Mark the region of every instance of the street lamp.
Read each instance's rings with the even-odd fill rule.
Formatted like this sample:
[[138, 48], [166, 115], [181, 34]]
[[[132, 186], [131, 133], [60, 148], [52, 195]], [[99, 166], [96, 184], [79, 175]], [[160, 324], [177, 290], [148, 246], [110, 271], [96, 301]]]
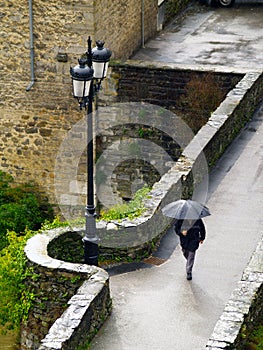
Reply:
[[87, 111], [87, 202], [85, 214], [85, 219], [86, 217], [85, 235], [83, 239], [84, 247], [84, 262], [90, 265], [98, 265], [98, 238], [96, 232], [96, 216], [94, 200], [94, 172], [93, 168], [94, 164], [93, 155], [93, 118], [92, 114], [93, 110], [93, 103], [94, 97], [101, 87], [101, 82], [106, 76], [109, 62], [111, 55], [111, 51], [103, 47], [105, 42], [101, 41], [96, 41], [97, 47], [92, 49], [91, 48], [92, 39], [88, 36], [88, 49], [84, 58], [78, 60], [79, 64], [73, 68], [70, 68], [70, 73], [72, 78], [73, 88], [73, 94], [79, 103], [80, 109], [85, 108]]

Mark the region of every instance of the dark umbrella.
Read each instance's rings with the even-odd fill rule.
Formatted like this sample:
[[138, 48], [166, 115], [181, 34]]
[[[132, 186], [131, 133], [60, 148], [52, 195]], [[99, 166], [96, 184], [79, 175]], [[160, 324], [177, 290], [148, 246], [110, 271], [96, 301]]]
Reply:
[[192, 220], [202, 218], [211, 215], [208, 208], [200, 203], [192, 200], [177, 200], [177, 201], [169, 203], [169, 204], [165, 206], [162, 210], [163, 215], [180, 220], [186, 219], [190, 219]]

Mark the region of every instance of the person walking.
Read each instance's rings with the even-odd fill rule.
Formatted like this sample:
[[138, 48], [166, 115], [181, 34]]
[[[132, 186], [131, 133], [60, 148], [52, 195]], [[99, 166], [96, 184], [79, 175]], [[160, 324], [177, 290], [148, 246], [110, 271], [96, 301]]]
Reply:
[[195, 259], [195, 255], [200, 243], [202, 244], [206, 236], [206, 232], [204, 224], [201, 219], [193, 220], [188, 220], [176, 220], [174, 228], [175, 229], [175, 233], [179, 236], [183, 254], [186, 259], [186, 268], [187, 280], [192, 280], [192, 271]]

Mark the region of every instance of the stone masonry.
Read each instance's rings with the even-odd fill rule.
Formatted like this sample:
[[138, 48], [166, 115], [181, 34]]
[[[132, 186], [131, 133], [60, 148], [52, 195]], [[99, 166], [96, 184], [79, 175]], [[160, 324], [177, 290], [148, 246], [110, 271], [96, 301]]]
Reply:
[[[96, 40], [101, 39], [105, 40], [105, 45], [113, 51], [113, 58], [126, 59], [141, 45], [142, 26], [143, 22], [145, 40], [153, 36], [157, 29], [157, 13], [158, 9], [157, 0], [133, 1], [107, 0], [49, 1], [39, 0], [33, 1], [33, 47], [30, 47], [29, 16], [29, 4], [28, 0], [14, 1], [3, 0], [0, 7], [1, 28], [0, 45], [0, 65], [1, 69], [0, 90], [0, 169], [9, 173], [14, 177], [16, 182], [35, 181], [43, 193], [47, 195], [52, 203], [55, 203], [53, 183], [54, 173], [54, 163], [58, 147], [68, 131], [83, 116], [83, 112], [79, 112], [77, 103], [73, 99], [71, 93], [71, 81], [69, 71], [70, 66], [77, 65], [77, 59], [86, 51], [88, 35], [92, 37], [94, 46]], [[30, 58], [30, 52], [34, 54], [34, 84], [30, 90], [26, 91], [31, 81]], [[143, 10], [144, 20], [140, 17]]]
[[225, 308], [212, 333], [206, 347], [207, 350], [232, 349], [246, 349], [245, 345], [246, 343], [247, 337], [253, 329], [253, 325], [261, 320], [263, 309], [263, 267], [262, 263], [263, 251], [263, 238], [258, 244], [256, 249], [244, 271], [241, 279], [226, 305]]
[[[245, 123], [249, 120], [262, 97], [262, 73], [248, 73], [228, 95], [206, 124], [184, 150], [179, 160], [153, 187], [150, 198], [145, 199], [145, 214], [138, 218], [133, 220], [126, 219], [121, 222], [103, 222], [98, 225], [98, 231], [101, 236], [101, 244], [106, 246], [119, 247], [125, 246], [133, 249], [151, 240], [161, 234], [170, 223], [168, 219], [161, 214], [161, 207], [173, 200], [183, 197], [189, 197], [197, 180], [201, 180], [205, 170], [202, 155], [204, 151], [209, 166], [212, 166]], [[96, 298], [101, 287], [108, 288], [107, 275], [101, 269], [85, 265], [66, 262], [52, 258], [48, 255], [48, 245], [53, 240], [63, 236], [70, 228], [64, 228], [42, 233], [30, 239], [27, 244], [26, 251], [29, 262], [35, 268], [35, 280], [31, 283], [40, 286], [36, 278], [41, 278], [41, 284], [46, 283], [45, 289], [49, 290], [48, 284], [55, 285], [54, 292], [59, 291], [57, 273], [59, 273], [62, 279], [72, 283], [72, 287], [77, 289], [76, 296], [69, 295], [69, 306], [51, 327], [42, 342], [41, 350], [54, 349], [76, 349], [76, 341], [81, 340], [82, 344], [93, 335], [92, 330], [102, 324], [109, 309], [108, 298]], [[240, 327], [256, 317], [260, 314], [262, 299], [262, 243], [257, 249], [244, 273], [243, 278], [228, 305], [208, 343], [209, 349], [235, 349], [235, 344], [240, 338]], [[42, 329], [52, 311], [52, 303], [48, 303], [48, 299], [36, 300], [36, 306], [32, 311], [28, 322], [40, 319], [40, 328], [34, 328], [36, 338], [32, 339], [32, 328], [24, 325], [23, 332], [23, 344], [30, 344], [34, 350], [41, 338]], [[86, 275], [87, 281], [78, 290], [76, 283], [82, 282]], [[91, 300], [96, 300], [100, 303], [93, 308]], [[82, 233], [83, 229], [74, 228], [73, 231]], [[69, 324], [68, 319], [73, 317], [74, 323]], [[65, 304], [63, 292], [60, 300]], [[241, 310], [236, 311], [242, 303]], [[90, 312], [97, 316], [92, 318]], [[85, 335], [80, 339], [79, 334]], [[85, 289], [90, 285], [91, 289]], [[43, 303], [45, 308], [40, 307]]]
[[68, 349], [75, 350], [80, 346], [84, 346], [94, 335], [101, 326], [111, 311], [111, 301], [109, 289], [109, 276], [105, 271], [97, 267], [81, 264], [73, 264], [53, 259], [47, 255], [47, 246], [50, 240], [61, 234], [64, 229], [55, 229], [46, 234], [37, 235], [28, 241], [25, 251], [28, 258], [28, 262], [32, 276], [27, 279], [28, 287], [35, 296], [29, 317], [21, 326], [21, 349], [27, 350], [46, 349]]

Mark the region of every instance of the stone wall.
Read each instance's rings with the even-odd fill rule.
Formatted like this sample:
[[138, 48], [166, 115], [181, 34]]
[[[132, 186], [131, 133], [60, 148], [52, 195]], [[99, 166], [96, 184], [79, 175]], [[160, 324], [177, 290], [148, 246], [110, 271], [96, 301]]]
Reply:
[[29, 240], [25, 249], [31, 273], [27, 280], [28, 288], [35, 296], [29, 318], [21, 325], [21, 349], [28, 350], [45, 349], [68, 349], [75, 350], [80, 346], [84, 346], [91, 339], [101, 326], [111, 311], [111, 301], [109, 289], [109, 276], [105, 271], [97, 267], [80, 264], [73, 264], [58, 260], [53, 259], [48, 256], [47, 249], [48, 242], [60, 234], [63, 230], [55, 229], [47, 234], [36, 235]]
[[168, 23], [169, 21], [173, 20], [175, 15], [182, 10], [184, 10], [187, 5], [188, 3], [189, 5], [189, 0], [167, 0], [163, 2], [164, 12], [164, 25]]
[[263, 306], [263, 270], [262, 266], [263, 248], [263, 239], [258, 244], [256, 249], [244, 271], [241, 279], [226, 305], [225, 308], [212, 333], [206, 347], [207, 350], [232, 349], [247, 349], [246, 345], [247, 339], [253, 329], [253, 326], [262, 320]]
[[[259, 73], [248, 73], [229, 94], [212, 116], [209, 121], [188, 144], [177, 162], [153, 187], [150, 198], [145, 198], [144, 205], [146, 210], [141, 217], [132, 220], [128, 219], [111, 222], [98, 222], [97, 229], [101, 246], [110, 253], [114, 253], [117, 249], [124, 254], [125, 259], [130, 253], [132, 258], [136, 258], [137, 249], [144, 249], [147, 254], [151, 253], [152, 241], [159, 238], [172, 221], [161, 214], [161, 208], [170, 202], [180, 198], [189, 198], [193, 193], [195, 185], [207, 175], [207, 161], [211, 167], [238, 132], [251, 117], [257, 106], [262, 100], [263, 80], [263, 75]], [[43, 340], [39, 350], [55, 349], [76, 349], [76, 341], [80, 340], [83, 345], [94, 333], [94, 328], [98, 328], [110, 311], [110, 300], [108, 290], [108, 275], [102, 270], [95, 267], [58, 260], [50, 257], [48, 251], [48, 247], [52, 241], [57, 241], [60, 250], [53, 249], [57, 255], [64, 254], [62, 247], [61, 239], [69, 237], [68, 233], [73, 232], [80, 238], [83, 233], [83, 228], [64, 228], [42, 233], [30, 239], [25, 250], [30, 264], [33, 268], [33, 274], [29, 286], [39, 293], [39, 298], [36, 299], [28, 320], [23, 326], [22, 337], [22, 345], [28, 349], [35, 349], [43, 335], [42, 330], [43, 325], [47, 329], [55, 319], [51, 316], [54, 298], [60, 302], [55, 305], [56, 316], [63, 311], [61, 303], [65, 305], [65, 298], [70, 297], [69, 306], [52, 326]], [[243, 280], [239, 287], [244, 296], [245, 304], [257, 300], [261, 302], [256, 296], [261, 294], [260, 286], [262, 275], [257, 274], [258, 253], [262, 254], [262, 246], [259, 246], [243, 276]], [[218, 346], [218, 340], [225, 342], [223, 338], [217, 339], [218, 329], [215, 336], [211, 337], [209, 346]], [[237, 314], [238, 322], [234, 318], [235, 326], [241, 327], [240, 316], [242, 320], [247, 317]], [[84, 278], [88, 279], [77, 291], [76, 297], [72, 295]], [[228, 321], [232, 316], [229, 308], [225, 325], [229, 325]], [[43, 293], [43, 289], [51, 292], [48, 299]], [[250, 306], [245, 305], [244, 315]], [[66, 285], [68, 296], [63, 292]], [[65, 285], [61, 286], [61, 281], [65, 281]], [[33, 323], [36, 331], [32, 332]], [[238, 298], [240, 292], [235, 293]], [[234, 330], [235, 336], [239, 333]], [[79, 250], [74, 245], [74, 250]], [[226, 334], [224, 329], [221, 334]], [[79, 238], [75, 241], [81, 242]]]
[[[231, 72], [209, 72], [201, 70], [185, 69], [166, 66], [156, 63], [132, 61], [126, 61], [112, 66], [108, 82], [109, 86], [103, 96], [100, 96], [100, 102], [110, 104], [120, 101], [121, 105], [108, 108], [101, 108], [96, 118], [97, 122], [96, 128], [97, 136], [96, 142], [97, 146], [97, 154], [101, 154], [114, 145], [115, 155], [119, 162], [116, 167], [116, 159], [113, 159], [112, 163], [107, 165], [109, 169], [115, 169], [113, 176], [115, 180], [111, 182], [114, 193], [118, 193], [121, 198], [131, 199], [136, 190], [146, 184], [150, 187], [159, 179], [169, 167], [159, 165], [164, 162], [163, 158], [166, 151], [166, 162], [177, 160], [183, 148], [183, 141], [179, 142], [179, 136], [174, 137], [178, 123], [176, 119], [181, 118], [193, 131], [190, 137], [193, 137], [196, 130], [200, 129], [209, 117], [212, 110], [219, 105], [228, 92], [236, 85], [243, 75]], [[148, 141], [148, 157], [143, 158], [141, 148], [139, 152], [130, 155], [129, 159], [122, 159], [121, 143], [134, 140], [139, 137]], [[211, 98], [218, 99], [218, 105], [212, 107], [207, 104], [202, 107], [200, 103], [198, 112], [194, 110], [195, 102], [191, 100], [200, 92], [200, 96], [213, 90]], [[195, 91], [195, 96], [189, 96], [190, 91], [189, 82], [196, 84], [201, 91]], [[163, 107], [165, 109], [151, 107], [147, 104], [152, 104]], [[185, 143], [190, 141], [188, 136], [184, 135]], [[160, 146], [161, 150], [158, 153], [156, 145]], [[135, 104], [130, 102], [141, 102], [140, 106]], [[177, 115], [172, 117], [172, 112]], [[144, 146], [146, 150], [146, 141]]]
[[209, 74], [213, 75], [214, 83], [211, 88], [218, 86], [226, 95], [238, 82], [244, 75], [242, 72], [236, 72], [225, 70], [224, 72], [216, 70], [208, 70], [201, 67], [186, 67], [188, 66], [165, 63], [129, 60], [125, 62], [117, 61], [112, 63], [112, 68], [109, 74], [109, 85], [101, 98], [102, 101], [112, 102], [143, 101], [149, 103], [156, 104], [169, 109], [176, 107], [180, 110], [179, 100], [182, 95], [186, 94], [186, 85], [194, 76], [201, 81]]
[[105, 38], [105, 40], [114, 53], [114, 58], [128, 59], [137, 49], [141, 47], [143, 38], [146, 41], [157, 33], [157, 24], [158, 2], [154, 0], [135, 1], [117, 0], [113, 1], [109, 0], [96, 0], [94, 3], [94, 27], [97, 39], [98, 37]]
[[[124, 256], [129, 254], [129, 249], [132, 249], [136, 258], [136, 250], [141, 248], [144, 244], [144, 250], [149, 251], [151, 241], [162, 234], [171, 222], [161, 214], [161, 207], [178, 198], [188, 198], [192, 196], [196, 186], [207, 175], [209, 170], [245, 124], [252, 116], [258, 105], [262, 100], [263, 84], [263, 74], [255, 72], [253, 73], [247, 73], [241, 81], [237, 84], [235, 88], [228, 93], [225, 99], [213, 114], [206, 125], [202, 127], [199, 131], [193, 138], [189, 138], [180, 157], [161, 178], [158, 182], [154, 184], [153, 188], [144, 202], [145, 212], [139, 218], [119, 220], [108, 222], [98, 222], [97, 229], [100, 240], [101, 246], [110, 248], [113, 252], [117, 248], [123, 249]], [[69, 193], [69, 188], [65, 188], [60, 191], [63, 193]], [[182, 138], [188, 140], [183, 133]], [[166, 125], [169, 128], [170, 119]], [[66, 185], [63, 182], [61, 186]]]
[[[187, 96], [187, 83], [194, 78], [203, 81], [203, 88], [208, 89], [205, 85], [207, 76], [212, 76], [209, 87], [211, 91], [219, 91], [224, 97], [231, 90], [242, 77], [242, 73], [211, 71], [185, 69], [158, 63], [153, 63], [128, 61], [112, 66], [105, 87], [99, 95], [99, 109], [94, 115], [95, 122], [97, 161], [96, 166], [97, 198], [102, 205], [108, 207], [116, 202], [108, 203], [106, 196], [110, 199], [112, 191], [115, 196], [114, 198], [129, 200], [137, 189], [145, 184], [151, 187], [171, 167], [170, 163], [176, 161], [184, 148], [195, 135], [184, 120], [184, 113], [180, 110], [179, 99], [181, 95]], [[58, 201], [64, 213], [68, 204], [75, 205], [76, 215], [82, 216], [77, 208], [83, 208], [85, 201], [85, 188], [86, 158], [80, 155], [85, 149], [85, 120], [75, 125], [65, 143], [64, 154], [57, 155], [60, 162], [56, 170], [55, 179]], [[194, 122], [200, 129], [204, 119], [209, 118], [211, 110], [208, 110], [201, 123], [192, 111]], [[107, 160], [102, 165], [103, 157]], [[177, 114], [177, 109], [181, 114]]]
[[[4, 108], [0, 110], [2, 127], [0, 129], [0, 150], [1, 170], [9, 172], [17, 182], [35, 181], [44, 195], [48, 197], [52, 204], [56, 203], [54, 183], [55, 172], [54, 170], [59, 148], [63, 140], [75, 124], [84, 118], [85, 113], [78, 110], [77, 102], [72, 99], [69, 89], [70, 79], [68, 72], [69, 63], [58, 63], [58, 66], [63, 65], [63, 73], [66, 84], [48, 84], [55, 76], [51, 74], [47, 83], [39, 82], [28, 94], [20, 88], [13, 98], [14, 110]], [[207, 73], [200, 71], [166, 68], [159, 65], [151, 66], [133, 63], [113, 68], [109, 78], [105, 83], [99, 102], [103, 105], [121, 101], [142, 101], [154, 103], [167, 107], [175, 105], [179, 94], [185, 93], [185, 84], [193, 75], [197, 74], [201, 76]], [[243, 74], [228, 73], [224, 74], [219, 72], [216, 76], [222, 87], [226, 92], [233, 87]], [[85, 184], [85, 156], [77, 166], [82, 183]], [[164, 149], [171, 149], [171, 141], [164, 135], [161, 142]], [[102, 151], [110, 144], [110, 138], [98, 144]], [[85, 191], [76, 194], [82, 197], [82, 206], [85, 202]], [[140, 127], [138, 122], [138, 136], [141, 131], [146, 135], [147, 131], [143, 130], [144, 126]], [[112, 114], [106, 122], [109, 126], [113, 120]], [[130, 193], [124, 193], [123, 197], [131, 197]], [[100, 126], [98, 122], [96, 132], [99, 133]], [[106, 116], [100, 122], [105, 125]], [[80, 133], [76, 133], [75, 141], [77, 141]], [[155, 179], [159, 179], [160, 174], [156, 173]], [[150, 186], [153, 182], [146, 180]], [[60, 98], [64, 98], [64, 106]], [[47, 86], [52, 89], [47, 91]], [[126, 90], [128, 96], [124, 96]], [[108, 136], [104, 133], [103, 138]], [[70, 166], [71, 162], [66, 165]]]
[[[67, 133], [76, 122], [84, 116], [79, 112], [77, 102], [72, 100], [71, 89], [71, 80], [69, 72], [69, 67], [77, 64], [77, 58], [86, 51], [88, 34], [94, 40], [101, 39], [105, 40], [105, 45], [111, 49], [115, 58], [126, 59], [141, 45], [141, 2], [132, 0], [125, 1], [115, 0], [80, 0], [76, 1], [62, 0], [51, 1], [37, 0], [33, 1], [33, 47], [30, 43], [29, 18], [29, 0], [14, 1], [4, 0], [1, 4], [0, 16], [1, 20], [0, 57], [1, 74], [0, 85], [0, 169], [9, 173], [14, 177], [16, 182], [35, 181], [43, 193], [47, 195], [52, 203], [56, 201], [54, 195], [54, 163], [59, 145]], [[144, 0], [144, 34], [146, 40], [156, 33], [157, 27], [157, 0]], [[30, 84], [32, 77], [31, 70], [30, 53], [34, 54], [34, 81], [30, 90], [26, 91]]]

